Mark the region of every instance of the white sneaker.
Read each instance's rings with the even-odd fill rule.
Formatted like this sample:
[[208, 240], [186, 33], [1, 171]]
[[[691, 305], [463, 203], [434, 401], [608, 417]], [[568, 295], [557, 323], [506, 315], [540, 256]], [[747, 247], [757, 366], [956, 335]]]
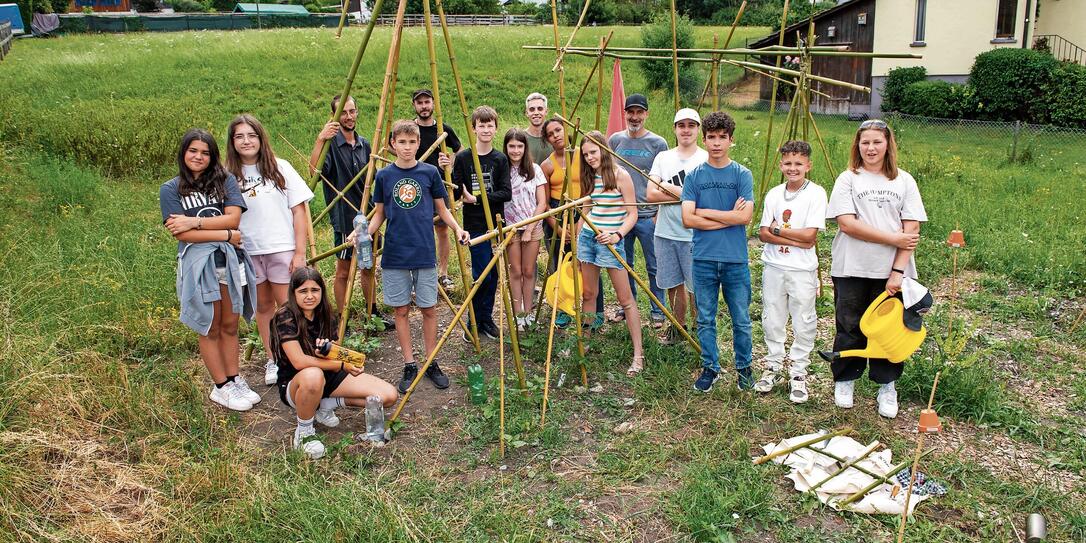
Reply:
[[854, 404], [853, 397], [855, 382], [854, 380], [852, 381], [837, 381], [835, 384], [835, 391], [834, 395], [835, 405], [840, 408], [847, 409], [852, 408]]
[[336, 415], [333, 409], [325, 409], [317, 408], [315, 415], [315, 422], [319, 423], [327, 427], [335, 427], [340, 424], [340, 420]]
[[754, 385], [754, 390], [761, 393], [770, 393], [779, 380], [779, 376], [776, 372], [769, 370], [765, 370], [759, 379]]
[[261, 401], [261, 396], [251, 389], [244, 377], [239, 374], [239, 375], [235, 377], [235, 381], [232, 383], [235, 389], [237, 389], [244, 398], [254, 405]]
[[299, 425], [294, 432], [293, 445], [294, 449], [301, 450], [311, 459], [315, 460], [324, 456], [326, 451], [323, 443], [318, 439], [311, 439], [302, 443], [305, 439], [316, 435], [315, 429], [310, 425], [307, 431], [303, 431]]
[[273, 360], [269, 359], [265, 366], [265, 370], [264, 381], [266, 385], [273, 385], [277, 384], [277, 378], [278, 368], [276, 362]]
[[238, 411], [249, 411], [252, 407], [252, 402], [248, 401], [236, 387], [232, 383], [228, 383], [220, 388], [213, 386], [209, 397], [211, 401], [231, 410]]
[[877, 396], [878, 414], [883, 417], [892, 419], [897, 417], [898, 411], [898, 401], [896, 389], [894, 381], [880, 386]]
[[793, 403], [800, 404], [807, 402], [809, 397], [805, 378], [801, 377], [795, 377], [790, 380], [790, 391], [789, 398]]

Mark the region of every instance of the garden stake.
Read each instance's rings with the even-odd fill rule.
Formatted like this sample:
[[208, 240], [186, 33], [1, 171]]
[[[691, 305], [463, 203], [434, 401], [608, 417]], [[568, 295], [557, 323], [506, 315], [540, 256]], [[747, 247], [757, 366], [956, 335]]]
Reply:
[[[560, 52], [557, 13], [557, 0], [551, 0], [552, 27], [553, 31], [554, 51], [556, 55], [556, 59], [560, 62], [561, 58]], [[560, 107], [563, 115], [567, 114], [565, 99], [564, 76], [564, 69], [559, 71], [558, 84]]]
[[[447, 341], [455, 327], [450, 325], [446, 328], [435, 347], [428, 355], [423, 365], [419, 368], [419, 372], [407, 390], [401, 398], [400, 402], [390, 418], [386, 422], [386, 428], [391, 428], [392, 423], [396, 421], [414, 390], [431, 364]], [[474, 282], [472, 287], [466, 295], [464, 300], [452, 319], [457, 320], [461, 319], [469, 306], [471, 305], [472, 299], [482, 285], [482, 280]], [[509, 234], [499, 243], [497, 252], [481, 273], [480, 277], [484, 277], [497, 265], [499, 253], [504, 250], [507, 244], [514, 238], [515, 234]]]
[[[450, 310], [455, 312], [456, 308], [452, 302], [444, 288], [438, 283], [438, 291], [442, 299], [449, 308]], [[471, 336], [470, 331], [466, 325], [460, 320], [457, 320], [455, 324], [459, 326], [470, 338]]]
[[[900, 522], [897, 541], [899, 543], [903, 542], [911, 497], [911, 493], [917, 476], [917, 470], [925, 438], [928, 432], [922, 429], [918, 431], [919, 435], [911, 471], [909, 483], [906, 491], [904, 508]], [[927, 410], [931, 410], [941, 371], [937, 371], [935, 377], [927, 406]]]
[[[600, 52], [596, 57], [595, 61], [572, 109], [570, 116], [575, 114], [588, 87], [591, 83], [593, 79], [593, 75], [598, 72], [602, 78], [603, 70], [599, 69], [603, 59], [607, 44], [614, 33], [612, 30], [608, 35], [601, 39], [601, 45]], [[599, 124], [600, 113], [599, 113], [601, 102], [599, 96], [602, 92], [602, 82], [598, 87], [597, 114], [597, 128]]]
[[779, 451], [775, 451], [758, 458], [752, 462], [756, 465], [760, 465], [780, 456], [789, 454], [799, 449], [809, 447], [823, 441], [827, 441], [832, 438], [847, 434], [852, 432], [852, 427], [846, 427], [830, 433], [822, 434], [814, 438], [809, 439]]
[[[515, 318], [509, 321], [509, 336], [511, 341], [514, 360], [514, 366], [518, 375], [518, 381], [522, 391], [527, 395], [527, 385], [521, 355], [518, 332]], [[501, 292], [502, 299], [501, 306], [504, 312], [515, 315], [515, 310], [509, 290], [504, 285], [509, 276], [509, 266], [503, 250], [499, 255], [499, 283], [502, 287]], [[500, 214], [495, 214], [495, 222], [501, 229], [502, 219]], [[504, 345], [499, 337], [499, 344]], [[502, 327], [499, 323], [499, 331]]]
[[[347, 76], [344, 87], [340, 94], [340, 100], [330, 120], [337, 121], [342, 113], [351, 90], [359, 66], [368, 44], [378, 17], [373, 16], [367, 26], [363, 38]], [[322, 143], [322, 147], [317, 162], [314, 166], [308, 185], [311, 190], [315, 187], [317, 181], [328, 151], [328, 141]], [[372, 12], [377, 15], [380, 11], [384, 0], [375, 0]], [[400, 6], [406, 8], [405, 0], [401, 0]]]
[[[813, 446], [808, 446], [807, 449], [840, 462], [841, 464], [848, 462], [848, 460], [834, 453], [832, 453], [824, 449], [817, 448]], [[885, 477], [869, 470], [858, 465], [852, 465], [851, 468], [877, 479]]]
[[[582, 300], [576, 300], [573, 306], [573, 321], [575, 328], [575, 334], [579, 357], [579, 365], [583, 387], [588, 387], [587, 371], [584, 363], [585, 351], [583, 339], [583, 325]], [[575, 256], [572, 260], [574, 292], [580, 297], [581, 289], [580, 261], [576, 258], [577, 252], [577, 233], [571, 233], [570, 238], [570, 253]], [[578, 117], [574, 126], [574, 131], [571, 135], [570, 144], [566, 147], [567, 159], [567, 165], [573, 163], [581, 121]], [[562, 191], [562, 201], [569, 201], [569, 189], [571, 181], [571, 168], [565, 168]], [[576, 213], [572, 207], [566, 211], [570, 228], [576, 228]], [[603, 312], [605, 308], [599, 307], [596, 312]]]
[[[441, 104], [434, 35], [432, 25], [432, 17], [430, 7], [430, 0], [424, 0], [423, 4], [427, 41], [434, 106], [435, 123], [442, 130], [440, 148], [442, 153], [448, 154], [449, 150], [445, 142], [446, 133], [444, 131], [443, 112]], [[466, 264], [467, 258], [464, 252], [464, 247], [458, 243], [454, 243], [461, 276], [461, 288], [465, 292], [469, 289], [472, 282], [470, 271]], [[477, 353], [481, 353], [481, 347], [478, 334], [477, 322], [473, 306], [469, 310], [469, 320], [471, 329], [470, 336]], [[455, 218], [456, 214], [452, 193], [447, 190], [446, 203]], [[451, 170], [446, 169], [442, 172], [446, 185], [452, 186]]]
[[[909, 466], [909, 461], [906, 460], [890, 468], [885, 476], [879, 478], [847, 498], [836, 503], [837, 508], [843, 508], [852, 503], [862, 498], [873, 489], [882, 484], [893, 484], [890, 479]], [[920, 458], [925, 457], [936, 450], [932, 448], [921, 453]]]
[[948, 313], [948, 338], [952, 335], [954, 306], [957, 299], [957, 258], [959, 249], [966, 246], [964, 235], [959, 226], [956, 229], [950, 232], [946, 244], [951, 248], [952, 258], [952, 273], [951, 294]]
[[[573, 156], [569, 150], [576, 147], [579, 124], [579, 119], [576, 125], [569, 124], [575, 128], [574, 133], [567, 136], [566, 157], [566, 162], [567, 166], [564, 171], [563, 182], [560, 194], [562, 201], [568, 201], [568, 189], [570, 181], [571, 171], [571, 157]], [[536, 321], [540, 320], [544, 301], [545, 289], [540, 291], [537, 307]], [[558, 241], [557, 237], [552, 236], [551, 245], [551, 250], [548, 255], [555, 253], [554, 243]], [[561, 260], [555, 260], [555, 272]], [[553, 271], [548, 269], [548, 277]], [[571, 217], [570, 224], [574, 222]]]
[[[678, 52], [684, 54], [694, 54], [732, 56], [753, 56], [782, 57], [802, 54], [802, 49], [797, 47], [771, 46], [759, 49], [735, 48], [712, 49], [708, 48], [679, 48]], [[811, 48], [812, 56], [859, 58], [871, 58], [922, 59], [921, 55], [906, 53], [855, 52], [835, 46], [816, 46]], [[662, 55], [657, 57], [648, 57], [654, 60], [671, 60], [671, 48], [655, 48], [621, 47], [609, 47], [610, 53], [633, 53]], [[564, 49], [567, 54], [594, 56], [599, 50], [594, 47], [585, 47], [568, 47]], [[531, 45], [521, 45], [522, 49], [546, 51], [554, 50], [551, 46]], [[679, 57], [680, 61], [688, 60], [692, 61], [711, 62], [711, 57]], [[772, 70], [772, 66], [761, 65]]]
[[562, 213], [575, 206], [582, 205], [591, 200], [591, 196], [585, 196], [579, 199], [571, 201], [542, 213], [505, 226], [499, 230], [492, 230], [478, 237], [470, 239], [468, 246], [473, 246], [483, 242], [488, 241], [500, 235], [503, 235], [552, 216]]
[[[498, 326], [499, 336], [498, 340], [499, 356], [499, 449], [500, 457], [504, 459], [505, 455], [505, 385], [504, 342], [505, 308], [503, 303], [499, 308], [499, 321]], [[504, 252], [500, 256], [503, 265], [499, 268], [499, 288], [503, 299], [508, 296], [506, 268], [504, 260]], [[515, 318], [513, 326], [515, 329]]]
[[[813, 493], [825, 483], [840, 475], [860, 461], [864, 459], [872, 453], [876, 448], [880, 446], [880, 442], [876, 440], [869, 445], [859, 456], [848, 461], [838, 470], [820, 481], [808, 489], [808, 492]], [[817, 450], [813, 447], [807, 447], [808, 450]]]
[[675, 0], [671, 0], [670, 5], [670, 15], [672, 39], [672, 56], [673, 78], [673, 90], [674, 108], [677, 112], [680, 108], [679, 84], [678, 61], [677, 41], [676, 18], [676, 4]]
[[[561, 290], [562, 275], [560, 273], [555, 280], [554, 302], [552, 304], [550, 325], [548, 331], [548, 338], [544, 368], [544, 382], [541, 412], [540, 429], [545, 428], [545, 420], [548, 400], [551, 359], [553, 352], [553, 343], [556, 327], [556, 321], [558, 309], [558, 300]], [[570, 226], [570, 212], [563, 213], [562, 230], [559, 241], [556, 271], [560, 268], [563, 261], [566, 237]], [[544, 293], [548, 290], [544, 284]]]
[[[580, 29], [586, 16], [587, 12], [591, 5], [591, 0], [585, 0], [585, 3], [580, 14], [579, 18], [570, 35], [565, 46], [557, 51], [557, 58], [551, 72], [559, 70], [562, 63], [565, 52], [570, 46], [579, 29]], [[557, 21], [555, 20], [554, 24], [557, 25]]]
[[[603, 90], [604, 70], [598, 68], [597, 73], [597, 91], [596, 114], [594, 128], [596, 130], [600, 130], [602, 113]], [[601, 51], [606, 50], [607, 41], [609, 41], [611, 33], [610, 32], [606, 39], [601, 39]], [[599, 59], [602, 63], [602, 54]]]

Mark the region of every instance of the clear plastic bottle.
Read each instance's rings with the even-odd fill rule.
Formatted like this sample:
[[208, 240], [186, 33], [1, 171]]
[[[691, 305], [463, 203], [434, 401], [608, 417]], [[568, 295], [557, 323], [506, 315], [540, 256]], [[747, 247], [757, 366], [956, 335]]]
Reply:
[[366, 417], [366, 427], [367, 431], [365, 437], [367, 440], [377, 442], [384, 442], [385, 428], [385, 416], [383, 403], [379, 396], [367, 396], [365, 415]]
[[372, 239], [368, 232], [368, 221], [364, 214], [358, 213], [353, 221], [355, 234], [355, 250], [358, 256], [357, 264], [360, 269], [373, 269]]

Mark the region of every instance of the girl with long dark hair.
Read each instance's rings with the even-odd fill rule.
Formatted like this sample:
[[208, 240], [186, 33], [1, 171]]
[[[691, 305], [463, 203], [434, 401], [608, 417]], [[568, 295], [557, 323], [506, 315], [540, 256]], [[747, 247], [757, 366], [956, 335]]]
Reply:
[[[532, 161], [528, 153], [528, 133], [514, 127], [505, 134], [503, 149], [510, 162], [511, 201], [505, 204], [506, 222], [512, 224], [543, 213], [548, 207], [547, 181], [541, 168]], [[528, 325], [533, 316], [532, 307], [540, 242], [543, 238], [543, 220], [517, 230], [517, 237], [507, 246], [510, 274], [511, 297], [517, 325], [523, 327]]]

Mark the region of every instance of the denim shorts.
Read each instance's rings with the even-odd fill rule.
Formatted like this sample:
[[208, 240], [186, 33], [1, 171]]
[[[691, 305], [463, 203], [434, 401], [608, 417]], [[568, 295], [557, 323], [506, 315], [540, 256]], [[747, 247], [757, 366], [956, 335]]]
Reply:
[[672, 289], [684, 283], [689, 292], [693, 293], [692, 252], [692, 241], [681, 241], [655, 236], [654, 241], [657, 268], [655, 277], [657, 286], [663, 289]]
[[[623, 266], [611, 251], [604, 245], [596, 241], [596, 235], [590, 230], [582, 229], [579, 235], [577, 243], [577, 257], [580, 262], [591, 264], [600, 268], [619, 269], [623, 269]], [[623, 243], [618, 243], [611, 245], [624, 260], [626, 259]]]
[[382, 269], [382, 283], [384, 300], [385, 304], [391, 307], [402, 307], [411, 304], [413, 292], [415, 305], [420, 308], [429, 308], [437, 305], [438, 292], [437, 271], [436, 267], [420, 269]]

